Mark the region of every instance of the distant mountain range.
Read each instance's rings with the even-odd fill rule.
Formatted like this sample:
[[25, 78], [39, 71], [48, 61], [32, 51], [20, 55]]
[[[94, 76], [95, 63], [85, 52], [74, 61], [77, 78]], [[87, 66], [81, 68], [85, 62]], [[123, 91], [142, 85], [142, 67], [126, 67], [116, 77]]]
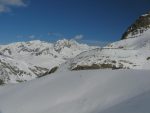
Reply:
[[58, 71], [75, 70], [103, 69], [150, 69], [150, 12], [141, 16], [126, 30], [121, 39], [121, 40], [110, 44], [102, 48], [99, 47], [89, 46], [85, 44], [80, 44], [74, 40], [60, 40], [54, 43], [50, 43], [37, 40], [28, 42], [20, 42], [14, 43], [7, 45], [0, 45], [0, 84], [7, 83], [16, 83], [31, 80], [35, 78], [44, 76], [56, 71], [58, 68]]
[[50, 43], [37, 40], [28, 42], [20, 42], [14, 43], [7, 45], [1, 45], [0, 48], [0, 80], [4, 82], [5, 83], [12, 83], [21, 82], [33, 79], [34, 78], [44, 76], [50, 73], [53, 68], [58, 66], [63, 63], [67, 60], [74, 57], [80, 53], [84, 51], [87, 51], [96, 47], [92, 47], [85, 44], [80, 44], [78, 43], [74, 40], [69, 40], [63, 39], [65, 40], [60, 40], [55, 43]]

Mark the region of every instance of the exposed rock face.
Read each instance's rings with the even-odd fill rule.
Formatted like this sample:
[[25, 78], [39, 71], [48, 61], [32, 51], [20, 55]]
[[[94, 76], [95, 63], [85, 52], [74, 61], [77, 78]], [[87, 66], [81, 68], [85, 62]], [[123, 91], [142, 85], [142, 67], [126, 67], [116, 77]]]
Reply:
[[122, 39], [134, 38], [139, 36], [142, 34], [143, 34], [143, 32], [147, 31], [150, 27], [150, 12], [147, 13], [141, 16], [130, 26], [128, 28], [122, 36], [121, 40]]

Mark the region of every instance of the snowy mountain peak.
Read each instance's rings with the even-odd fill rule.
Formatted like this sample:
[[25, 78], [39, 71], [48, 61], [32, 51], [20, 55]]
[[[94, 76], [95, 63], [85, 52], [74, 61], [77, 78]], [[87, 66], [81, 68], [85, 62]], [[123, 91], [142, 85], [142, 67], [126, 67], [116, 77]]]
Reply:
[[140, 15], [144, 17], [150, 15], [150, 11], [142, 15]]
[[72, 45], [77, 45], [77, 42], [72, 40], [62, 39], [64, 40], [58, 40], [55, 44], [55, 46], [68, 47], [70, 47]]
[[132, 25], [128, 27], [128, 28], [122, 36], [121, 40], [122, 39], [125, 39], [138, 37], [142, 35], [143, 35], [143, 33], [149, 29], [150, 29], [150, 12], [149, 12], [145, 14], [140, 16]]
[[78, 48], [76, 47], [80, 45], [80, 44], [74, 40], [70, 40], [64, 39], [62, 40], [58, 40], [54, 45], [55, 50], [59, 52], [63, 49], [66, 48], [72, 48], [70, 47]]
[[37, 40], [28, 41], [31, 43], [41, 43], [45, 41]]

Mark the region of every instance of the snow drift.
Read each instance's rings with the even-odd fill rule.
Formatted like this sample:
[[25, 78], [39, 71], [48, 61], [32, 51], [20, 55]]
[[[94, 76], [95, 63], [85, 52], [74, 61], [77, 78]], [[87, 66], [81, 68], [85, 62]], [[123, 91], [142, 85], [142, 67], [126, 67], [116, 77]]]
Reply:
[[107, 70], [97, 70], [93, 71], [81, 71], [71, 72], [57, 73], [38, 79], [24, 83], [20, 84], [12, 85], [8, 85], [0, 88], [0, 109], [1, 113], [106, 113], [119, 113], [123, 111], [123, 113], [136, 113], [140, 109], [140, 113], [144, 113], [144, 111], [150, 111], [148, 106], [150, 103], [150, 99], [148, 95], [150, 94], [150, 77], [149, 75], [150, 71], [140, 70], [142, 71], [130, 70], [119, 70], [115, 71]]

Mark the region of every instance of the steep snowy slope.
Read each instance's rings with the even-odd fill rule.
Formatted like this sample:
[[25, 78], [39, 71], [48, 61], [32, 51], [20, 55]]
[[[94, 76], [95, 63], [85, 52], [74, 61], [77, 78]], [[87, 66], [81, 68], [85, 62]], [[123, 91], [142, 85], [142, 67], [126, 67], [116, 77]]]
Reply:
[[150, 77], [149, 75], [150, 71], [134, 70], [114, 70], [116, 71], [108, 70], [93, 70], [91, 71], [76, 71], [70, 72], [70, 71], [62, 73], [55, 73], [49, 76], [42, 77], [42, 78], [27, 82], [19, 84], [13, 85], [8, 85], [0, 88], [0, 112], [3, 113], [149, 113], [150, 110], [148, 106], [150, 103], [149, 93], [150, 91]]
[[111, 107], [112, 108], [107, 109], [102, 112], [99, 113], [146, 113], [150, 112], [149, 106], [150, 104], [150, 91], [146, 92], [144, 92], [141, 94], [130, 99], [116, 105]]
[[0, 84], [12, 82], [11, 83], [21, 82], [25, 81], [30, 80], [36, 77], [36, 76], [30, 69], [29, 65], [26, 65], [26, 63], [19, 61], [17, 61], [11, 58], [6, 56], [0, 55], [0, 78], [1, 82]]
[[150, 50], [150, 29], [149, 29], [143, 33], [139, 36], [135, 38], [130, 38], [115, 42], [107, 46], [109, 48], [116, 48], [131, 49], [135, 49], [133, 50], [137, 49], [141, 49], [145, 50], [146, 49]]
[[91, 47], [85, 44], [80, 44], [73, 40], [69, 40], [63, 39], [65, 40], [60, 40], [55, 43], [51, 43], [39, 41], [40, 40], [35, 41], [25, 42], [20, 42], [14, 43], [7, 45], [1, 45], [0, 48], [0, 80], [6, 83], [12, 83], [24, 81], [29, 80], [34, 78], [43, 76], [49, 73], [51, 69], [52, 69], [57, 66], [58, 66], [62, 63], [63, 63], [68, 59], [74, 57], [80, 53], [84, 51], [86, 51], [94, 48], [96, 47]]

